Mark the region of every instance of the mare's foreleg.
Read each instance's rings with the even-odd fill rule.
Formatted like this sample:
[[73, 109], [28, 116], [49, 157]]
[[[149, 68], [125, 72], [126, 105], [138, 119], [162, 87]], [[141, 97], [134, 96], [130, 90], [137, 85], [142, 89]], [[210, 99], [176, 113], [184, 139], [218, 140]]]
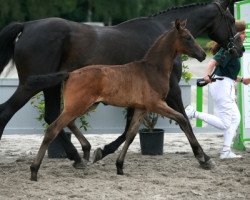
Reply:
[[[50, 124], [55, 120], [56, 120], [60, 113], [61, 109], [61, 84], [57, 85], [57, 86], [45, 89], [44, 91], [45, 105], [45, 119], [46, 123]], [[80, 156], [64, 130], [62, 129], [58, 135], [56, 139], [57, 140], [61, 143], [64, 149], [68, 159], [73, 160], [77, 163], [81, 164], [81, 160]]]
[[133, 117], [127, 132], [126, 137], [125, 143], [122, 149], [120, 154], [117, 159], [116, 164], [117, 170], [117, 174], [121, 175], [125, 174], [123, 172], [123, 166], [125, 157], [128, 149], [130, 145], [133, 141], [137, 133], [142, 120], [146, 113], [146, 111], [144, 110], [136, 109], [135, 108]]
[[188, 119], [184, 117], [184, 115], [176, 111], [167, 105], [165, 101], [164, 103], [163, 101], [158, 104], [157, 103], [157, 108], [152, 112], [156, 112], [164, 116], [174, 120], [178, 123], [181, 129], [182, 129], [186, 136], [191, 146], [193, 151], [196, 158], [200, 164], [202, 168], [206, 169], [210, 169], [214, 167], [214, 163], [210, 158], [210, 157], [205, 154], [202, 148], [194, 135]]
[[98, 148], [94, 151], [93, 158], [93, 162], [96, 162], [100, 160], [106, 156], [110, 154], [115, 152], [125, 140], [126, 138], [126, 134], [130, 125], [134, 112], [134, 109], [132, 108], [128, 108], [127, 111], [126, 122], [126, 126], [124, 131], [117, 139], [106, 145], [105, 145], [103, 149], [99, 148]]
[[74, 122], [75, 121], [73, 121], [68, 124], [68, 127], [76, 137], [79, 141], [82, 147], [83, 153], [83, 158], [87, 160], [88, 161], [89, 161], [90, 155], [91, 146], [89, 142], [84, 136], [81, 132], [77, 127]]
[[16, 90], [12, 96], [4, 103], [0, 105], [0, 140], [1, 138], [5, 127], [15, 113], [20, 109], [29, 101], [32, 96], [38, 92], [39, 91], [28, 89], [25, 85], [19, 84]]

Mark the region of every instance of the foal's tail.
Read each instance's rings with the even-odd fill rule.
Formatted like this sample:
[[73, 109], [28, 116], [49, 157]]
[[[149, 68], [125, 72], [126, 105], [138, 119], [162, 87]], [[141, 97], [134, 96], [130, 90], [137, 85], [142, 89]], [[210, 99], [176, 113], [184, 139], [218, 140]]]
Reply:
[[32, 76], [28, 77], [26, 84], [27, 84], [28, 88], [37, 90], [41, 90], [46, 88], [54, 86], [60, 83], [65, 80], [69, 77], [69, 72], [59, 72], [57, 73], [44, 75], [40, 75]]
[[17, 38], [18, 34], [22, 32], [24, 27], [24, 25], [23, 23], [19, 23], [15, 22], [17, 23], [13, 23], [3, 28], [0, 33], [0, 74], [1, 74], [4, 68], [13, 57], [14, 53], [15, 43], [15, 39]]

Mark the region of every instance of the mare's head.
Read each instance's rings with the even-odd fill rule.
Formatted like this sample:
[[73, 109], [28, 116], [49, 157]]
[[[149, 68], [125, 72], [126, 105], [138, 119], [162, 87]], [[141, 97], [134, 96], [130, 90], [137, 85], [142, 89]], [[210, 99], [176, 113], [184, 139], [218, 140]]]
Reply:
[[207, 11], [208, 15], [210, 14], [214, 14], [215, 16], [211, 23], [207, 25], [208, 34], [211, 39], [217, 42], [221, 46], [229, 51], [229, 53], [236, 57], [241, 57], [244, 51], [243, 45], [240, 39], [237, 34], [234, 17], [233, 17], [228, 8], [230, 1], [231, 0], [220, 0], [215, 2], [214, 1], [213, 5], [216, 9], [218, 13], [212, 12], [215, 9], [211, 10], [211, 12]]
[[177, 52], [185, 54], [191, 57], [195, 58], [201, 62], [202, 61], [206, 58], [206, 54], [205, 52], [200, 45], [196, 42], [194, 38], [188, 29], [185, 28], [186, 24], [186, 20], [184, 21], [180, 21], [178, 18], [177, 20], [176, 18], [174, 27], [175, 29], [176, 39], [174, 44], [177, 51]]

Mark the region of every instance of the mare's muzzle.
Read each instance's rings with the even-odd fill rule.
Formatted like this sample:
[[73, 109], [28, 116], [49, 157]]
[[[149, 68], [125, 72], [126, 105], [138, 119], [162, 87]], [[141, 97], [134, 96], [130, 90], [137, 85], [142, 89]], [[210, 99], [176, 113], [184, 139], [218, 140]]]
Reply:
[[229, 43], [227, 45], [227, 49], [230, 54], [235, 56], [236, 57], [242, 57], [243, 53], [244, 53], [245, 49], [243, 45], [239, 45], [241, 46], [239, 47], [234, 43], [237, 41], [239, 41], [239, 44], [241, 44], [240, 39], [241, 41], [240, 37], [240, 33], [237, 33], [234, 37], [229, 39]]

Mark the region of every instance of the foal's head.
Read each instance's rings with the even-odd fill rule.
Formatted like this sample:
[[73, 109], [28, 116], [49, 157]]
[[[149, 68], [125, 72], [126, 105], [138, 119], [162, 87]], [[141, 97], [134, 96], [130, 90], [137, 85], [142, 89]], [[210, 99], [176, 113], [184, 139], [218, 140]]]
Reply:
[[182, 53], [194, 58], [195, 58], [201, 62], [202, 61], [206, 58], [206, 55], [204, 51], [201, 47], [195, 40], [194, 38], [189, 31], [185, 28], [186, 24], [186, 20], [182, 21], [181, 21], [178, 19], [176, 19], [175, 24], [175, 28], [176, 36], [174, 44], [176, 49], [179, 53]]

